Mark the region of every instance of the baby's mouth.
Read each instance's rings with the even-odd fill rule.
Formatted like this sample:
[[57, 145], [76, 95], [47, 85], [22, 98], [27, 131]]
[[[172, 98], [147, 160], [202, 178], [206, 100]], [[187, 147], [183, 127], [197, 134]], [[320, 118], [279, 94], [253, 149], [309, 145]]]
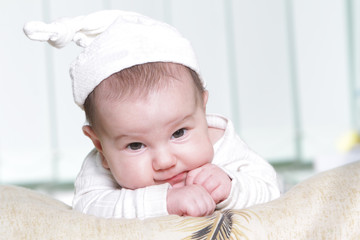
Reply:
[[164, 180], [164, 182], [166, 182], [173, 186], [173, 187], [179, 184], [184, 185], [185, 185], [185, 181], [187, 176], [187, 173], [189, 172], [185, 171], [183, 172], [182, 172], [168, 179]]

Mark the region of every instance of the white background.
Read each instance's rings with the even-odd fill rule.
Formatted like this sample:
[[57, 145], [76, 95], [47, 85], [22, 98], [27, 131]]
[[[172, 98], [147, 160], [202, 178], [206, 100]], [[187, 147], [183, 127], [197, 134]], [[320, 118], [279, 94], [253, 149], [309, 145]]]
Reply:
[[116, 9], [136, 11], [174, 25], [191, 41], [199, 59], [202, 75], [207, 83], [210, 94], [208, 112], [221, 114], [233, 119], [239, 134], [254, 150], [271, 162], [292, 161], [311, 161], [320, 155], [334, 153], [337, 139], [346, 131], [358, 127], [357, 116], [358, 57], [359, 21], [359, 1], [343, 0], [232, 0], [88, 0], [0, 0], [0, 22], [1, 26], [0, 51], [0, 183], [17, 183], [49, 181], [73, 181], [85, 156], [92, 148], [90, 141], [82, 135], [81, 127], [84, 122], [84, 113], [73, 103], [70, 77], [68, 73], [69, 64], [74, 60], [81, 49], [73, 44], [59, 50], [44, 43], [30, 41], [23, 33], [22, 28], [25, 22], [33, 20], [49, 21], [62, 17], [72, 17], [106, 9]]

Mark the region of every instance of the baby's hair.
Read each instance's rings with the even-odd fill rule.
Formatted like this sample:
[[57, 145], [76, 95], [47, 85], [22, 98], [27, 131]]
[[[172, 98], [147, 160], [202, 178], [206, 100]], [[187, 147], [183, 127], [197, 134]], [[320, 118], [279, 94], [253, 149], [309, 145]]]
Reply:
[[100, 100], [124, 99], [128, 97], [140, 97], [145, 98], [150, 92], [159, 90], [172, 84], [172, 81], [164, 81], [164, 77], [172, 77], [175, 82], [177, 77], [181, 71], [188, 71], [192, 77], [195, 88], [201, 100], [205, 89], [199, 75], [193, 70], [183, 65], [174, 63], [164, 62], [154, 62], [152, 63], [147, 63], [133, 66], [122, 70], [112, 75], [101, 82], [89, 95], [85, 100], [84, 107], [87, 121], [92, 127], [94, 123], [96, 111], [95, 103]]

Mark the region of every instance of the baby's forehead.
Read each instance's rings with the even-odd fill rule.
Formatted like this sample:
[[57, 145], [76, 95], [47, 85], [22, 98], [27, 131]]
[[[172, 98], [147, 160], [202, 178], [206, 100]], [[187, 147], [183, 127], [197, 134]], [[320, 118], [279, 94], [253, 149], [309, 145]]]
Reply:
[[179, 64], [163, 63], [154, 63], [152, 64], [148, 64], [140, 65], [127, 69], [121, 71], [112, 75], [106, 79], [95, 89], [98, 101], [115, 99], [119, 100], [123, 99], [132, 98], [137, 99], [146, 98], [149, 94], [154, 92], [165, 91], [170, 87], [186, 87], [190, 89], [195, 89], [194, 79], [192, 77], [188, 68]]

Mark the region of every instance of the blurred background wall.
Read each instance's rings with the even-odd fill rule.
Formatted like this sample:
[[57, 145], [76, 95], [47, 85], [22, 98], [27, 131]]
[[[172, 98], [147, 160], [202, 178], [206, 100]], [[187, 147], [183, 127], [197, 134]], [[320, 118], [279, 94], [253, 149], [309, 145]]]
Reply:
[[[279, 169], [281, 181], [289, 186], [314, 173], [335, 166], [331, 159], [339, 160], [336, 143], [345, 132], [359, 128], [359, 67], [360, 1], [354, 0], [173, 0], [0, 0], [0, 21], [1, 27], [0, 52], [0, 183], [34, 186], [44, 184], [60, 185], [72, 183], [86, 154], [91, 150], [92, 144], [82, 133], [81, 128], [84, 121], [84, 113], [73, 103], [70, 77], [68, 73], [69, 65], [82, 50], [73, 43], [62, 49], [55, 49], [44, 43], [30, 41], [23, 33], [22, 28], [25, 22], [32, 20], [50, 21], [62, 17], [71, 17], [105, 9], [118, 9], [135, 11], [172, 24], [191, 41], [199, 59], [202, 75], [207, 83], [210, 94], [208, 112], [222, 114], [232, 119], [240, 136], [258, 153]], [[297, 178], [294, 173], [304, 170]]]

